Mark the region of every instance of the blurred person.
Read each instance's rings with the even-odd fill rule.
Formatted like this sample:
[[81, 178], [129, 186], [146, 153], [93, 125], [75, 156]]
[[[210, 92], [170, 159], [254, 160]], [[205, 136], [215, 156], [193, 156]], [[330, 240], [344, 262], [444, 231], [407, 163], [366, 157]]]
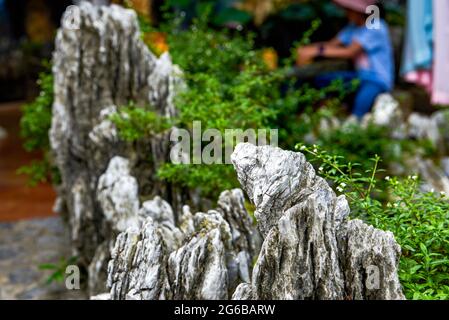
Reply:
[[336, 37], [329, 41], [305, 46], [298, 49], [297, 64], [302, 65], [307, 64], [317, 57], [347, 59], [354, 60], [355, 71], [346, 71], [330, 73], [317, 77], [316, 85], [323, 88], [336, 79], [341, 79], [347, 84], [358, 78], [360, 82], [356, 95], [351, 113], [360, 119], [370, 111], [378, 95], [392, 90], [394, 85], [394, 64], [393, 51], [388, 27], [385, 21], [379, 17], [378, 25], [374, 28], [367, 28], [367, 21], [370, 16], [366, 13], [368, 7], [376, 4], [377, 0], [332, 0], [339, 6], [343, 8], [349, 21], [348, 25], [339, 32]]

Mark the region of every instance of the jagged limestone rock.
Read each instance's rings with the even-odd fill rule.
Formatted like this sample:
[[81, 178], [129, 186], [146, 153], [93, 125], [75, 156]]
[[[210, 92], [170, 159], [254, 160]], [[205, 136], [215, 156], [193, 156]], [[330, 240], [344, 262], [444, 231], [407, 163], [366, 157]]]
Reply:
[[144, 202], [138, 214], [144, 217], [151, 217], [154, 221], [158, 223], [162, 223], [167, 222], [171, 224], [175, 224], [175, 217], [172, 209], [170, 205], [160, 197], [156, 196], [153, 200], [149, 200]]
[[[76, 26], [64, 22], [57, 33], [53, 57], [54, 99], [51, 130], [49, 134], [53, 157], [61, 175], [61, 183], [58, 187], [59, 209], [64, 208], [68, 217], [75, 254], [79, 257], [80, 263], [87, 267], [95, 255], [99, 255], [97, 248], [103, 243], [111, 241], [110, 236], [114, 234], [106, 226], [112, 226], [118, 231], [124, 231], [131, 220], [120, 216], [125, 210], [129, 214], [136, 209], [136, 201], [122, 195], [123, 203], [112, 203], [118, 199], [101, 199], [101, 205], [96, 193], [99, 179], [114, 156], [122, 156], [129, 160], [129, 175], [134, 177], [119, 181], [115, 187], [117, 196], [122, 182], [127, 184], [130, 197], [145, 195], [150, 198], [158, 195], [179, 201], [179, 194], [168, 185], [155, 179], [156, 168], [169, 158], [169, 132], [134, 143], [122, 142], [109, 116], [132, 100], [136, 106], [148, 108], [164, 116], [170, 117], [176, 114], [173, 99], [178, 89], [182, 86], [180, 69], [172, 64], [168, 52], [157, 59], [141, 40], [136, 13], [116, 5], [106, 6], [95, 6], [85, 1], [78, 6], [79, 20]], [[111, 211], [113, 206], [122, 207], [111, 217]], [[120, 221], [118, 225], [113, 225], [112, 220]]]
[[425, 192], [445, 192], [447, 195], [449, 192], [449, 176], [445, 173], [444, 168], [440, 168], [432, 159], [424, 159], [420, 156], [416, 156], [405, 160], [410, 168], [415, 168], [416, 172], [413, 174], [418, 174], [422, 179], [424, 183], [421, 185], [421, 189]]
[[331, 189], [320, 188], [296, 205], [284, 212], [276, 225], [271, 228], [265, 239], [257, 262], [253, 272], [253, 283], [255, 299], [342, 299], [344, 295], [344, 280], [339, 261], [336, 232], [342, 215], [348, 210], [343, 206], [343, 211], [335, 211], [336, 201], [345, 201], [336, 198]]
[[[280, 149], [261, 148], [253, 149], [254, 153], [249, 156], [246, 152], [241, 152], [242, 146], [238, 145], [235, 150], [231, 159], [237, 172], [238, 178], [244, 189], [256, 207], [255, 215], [259, 229], [265, 237], [269, 231], [277, 222], [284, 211], [290, 207], [309, 192], [315, 177], [315, 171], [302, 154], [291, 152], [286, 152]], [[287, 167], [285, 163], [293, 163]]]
[[432, 142], [440, 155], [447, 155], [449, 152], [449, 128], [448, 124], [449, 118], [449, 110], [444, 109], [433, 113], [430, 117], [416, 113], [412, 113], [408, 119], [408, 135], [410, 138], [421, 139], [426, 139]]
[[230, 227], [232, 238], [233, 247], [236, 251], [240, 269], [240, 277], [244, 280], [249, 279], [253, 259], [258, 255], [258, 251], [260, 250], [261, 240], [260, 234], [254, 226], [254, 224], [245, 207], [244, 202], [244, 196], [241, 189], [234, 189], [232, 190], [222, 192], [219, 197], [217, 211], [219, 211]]
[[253, 292], [251, 284], [247, 283], [241, 283], [236, 289], [233, 295], [232, 296], [232, 300], [254, 300]]
[[[164, 236], [158, 223], [154, 222], [152, 218], [148, 217], [142, 229], [138, 231], [131, 229], [119, 235], [112, 253], [112, 257], [108, 269], [108, 282], [112, 299], [137, 299], [142, 300], [165, 299], [218, 299], [227, 297], [228, 275], [226, 265], [226, 256], [222, 240], [220, 225], [224, 222], [217, 212], [196, 217], [199, 231], [194, 235], [179, 249], [172, 252], [166, 246]], [[229, 226], [226, 234], [229, 238]]]
[[168, 261], [168, 269], [171, 297], [173, 299], [228, 299], [229, 284], [232, 280], [228, 270], [228, 257], [232, 261], [233, 257], [229, 255], [232, 251], [231, 242], [231, 235], [229, 226], [219, 213], [211, 211], [206, 214], [201, 213], [195, 214], [196, 226], [196, 232], [187, 243], [176, 251], [170, 254]]
[[[243, 204], [243, 196], [240, 190], [225, 191], [220, 196], [217, 210], [192, 214], [188, 207], [184, 207], [183, 214], [179, 216], [178, 225], [174, 226], [171, 207], [158, 197], [141, 207], [139, 215], [146, 218], [146, 223], [138, 230], [130, 228], [118, 236], [108, 268], [108, 283], [112, 299], [349, 299], [404, 299], [397, 273], [400, 249], [391, 233], [378, 230], [358, 220], [348, 220], [349, 206], [344, 196], [337, 197], [325, 180], [318, 176], [302, 154], [286, 151], [268, 146], [259, 147], [249, 144], [239, 144], [231, 157], [241, 183], [256, 205], [257, 219], [261, 221], [265, 230], [263, 242], [252, 275], [248, 262], [252, 245], [247, 235], [255, 234]], [[171, 242], [172, 237], [163, 233], [165, 222], [182, 235], [180, 242]], [[173, 244], [167, 247], [166, 239]]]
[[[265, 299], [404, 299], [397, 273], [400, 249], [391, 233], [372, 228], [360, 221], [348, 221], [349, 207], [344, 196], [337, 197], [326, 181], [316, 175], [314, 170], [302, 154], [283, 150], [269, 146], [257, 147], [247, 143], [237, 145], [231, 158], [238, 175], [239, 180], [250, 199], [256, 206], [256, 216], [264, 237], [262, 248], [253, 271], [251, 284], [240, 285], [232, 298]], [[363, 281], [373, 269], [380, 270], [380, 276], [376, 278], [373, 286]]]
[[[112, 299], [229, 299], [240, 282], [250, 280], [252, 258], [259, 248], [252, 238], [257, 238], [255, 229], [243, 203], [243, 194], [241, 190], [224, 191], [220, 196], [217, 210], [210, 210], [206, 213], [198, 212], [194, 216], [186, 205], [177, 224], [174, 223], [173, 212], [169, 204], [157, 197], [152, 200], [144, 202], [139, 212], [139, 216], [146, 219], [146, 224], [138, 231], [132, 228], [120, 234], [116, 242], [108, 269], [108, 282]], [[142, 276], [145, 270], [164, 270], [167, 272], [159, 275], [161, 283], [150, 282], [158, 288], [157, 293], [148, 293], [149, 282], [146, 277], [153, 279], [150, 275]], [[150, 259], [144, 258], [156, 250], [158, 255]], [[151, 231], [152, 236], [148, 238], [143, 237]]]
[[145, 201], [142, 206], [138, 214], [143, 217], [150, 217], [157, 223], [163, 238], [166, 246], [169, 252], [175, 250], [181, 246], [185, 236], [183, 232], [178, 228], [176, 226], [175, 221], [175, 217], [173, 211], [171, 207], [168, 203], [158, 196], [156, 196], [153, 200]]
[[91, 295], [99, 292], [103, 292], [107, 290], [107, 266], [110, 259], [110, 254], [113, 245], [112, 241], [104, 241], [96, 250], [94, 256], [91, 261], [88, 267], [88, 291]]
[[129, 160], [117, 156], [112, 158], [105, 173], [99, 179], [97, 189], [97, 199], [106, 220], [114, 231], [120, 232], [125, 231], [129, 228], [139, 229], [140, 225], [138, 213], [139, 209], [139, 203], [138, 186], [137, 181], [134, 177], [130, 175]]
[[164, 242], [156, 223], [150, 218], [148, 218], [140, 231], [131, 228], [118, 236], [112, 254], [112, 259], [109, 263], [108, 268], [108, 285], [111, 289], [111, 299], [151, 300], [156, 299], [164, 299], [167, 285], [167, 278], [165, 265], [167, 257]]
[[138, 186], [135, 178], [130, 175], [130, 170], [129, 161], [121, 157], [117, 156], [112, 158], [105, 173], [98, 178], [97, 192], [97, 201], [103, 214], [102, 225], [102, 233], [107, 240], [106, 240], [97, 247], [88, 267], [88, 287], [91, 295], [96, 293], [106, 291], [106, 286], [107, 264], [110, 259], [110, 254], [113, 242], [118, 233], [125, 231], [129, 228], [139, 229], [145, 219], [138, 215], [139, 209], [139, 205]]
[[[104, 233], [108, 239], [98, 247], [89, 266], [89, 288], [91, 293], [101, 292], [105, 291], [105, 282], [107, 264], [110, 259], [110, 254], [113, 241], [120, 232], [140, 230], [146, 220], [147, 225], [142, 228], [150, 230], [157, 229], [158, 236], [164, 240], [165, 251], [171, 252], [181, 245], [184, 235], [175, 225], [173, 211], [170, 205], [157, 195], [153, 200], [149, 200], [140, 205], [137, 181], [130, 173], [129, 160], [115, 155], [110, 162], [106, 171], [99, 179], [96, 193], [98, 202], [104, 215], [103, 225]], [[131, 298], [136, 295], [132, 292], [127, 292]], [[154, 226], [147, 221], [149, 219], [157, 226]], [[151, 237], [152, 240], [157, 239], [156, 235]], [[133, 246], [132, 242], [124, 245]], [[121, 297], [119, 293], [113, 297]], [[143, 257], [138, 261], [145, 261]], [[126, 239], [135, 239], [130, 236]], [[149, 243], [145, 239], [144, 244]]]
[[433, 120], [429, 117], [418, 113], [411, 113], [407, 121], [408, 125], [408, 137], [415, 139], [427, 139], [436, 145], [439, 138], [438, 129], [435, 125]]
[[400, 247], [396, 242], [392, 233], [379, 230], [367, 225], [359, 220], [352, 220], [344, 224], [344, 228], [340, 232], [342, 237], [340, 250], [342, 250], [344, 276], [346, 280], [346, 299], [352, 299], [359, 300], [363, 299], [372, 300], [395, 300], [404, 299], [401, 287], [397, 277], [398, 259], [401, 251]]

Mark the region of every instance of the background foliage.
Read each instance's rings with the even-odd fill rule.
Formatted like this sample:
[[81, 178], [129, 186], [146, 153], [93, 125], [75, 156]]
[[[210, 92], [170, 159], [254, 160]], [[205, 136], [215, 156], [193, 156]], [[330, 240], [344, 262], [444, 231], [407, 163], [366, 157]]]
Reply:
[[[380, 157], [376, 156], [370, 159], [372, 168], [360, 173], [360, 164], [345, 161], [342, 156], [332, 155], [317, 146], [298, 145], [297, 148], [306, 154], [318, 166], [318, 173], [333, 184], [338, 193], [345, 194], [350, 204], [352, 218], [359, 218], [376, 227], [393, 233], [402, 250], [399, 268], [399, 277], [407, 299], [449, 299], [449, 200], [444, 193], [421, 192], [419, 177], [414, 175], [403, 178], [385, 176], [382, 180], [378, 178], [380, 172], [379, 167]], [[378, 198], [382, 194], [382, 201]]]

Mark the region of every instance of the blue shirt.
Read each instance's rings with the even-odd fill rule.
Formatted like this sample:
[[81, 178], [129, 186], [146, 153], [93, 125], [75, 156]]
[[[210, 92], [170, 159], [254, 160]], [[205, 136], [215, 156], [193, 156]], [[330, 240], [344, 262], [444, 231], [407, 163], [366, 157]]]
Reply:
[[355, 65], [358, 75], [361, 80], [367, 80], [376, 82], [382, 85], [385, 90], [392, 90], [394, 83], [394, 62], [393, 53], [388, 26], [382, 19], [380, 22], [380, 28], [376, 29], [369, 29], [365, 26], [358, 26], [354, 24], [350, 24], [343, 29], [337, 36], [342, 45], [349, 46], [355, 41], [361, 45], [364, 51], [355, 58]]

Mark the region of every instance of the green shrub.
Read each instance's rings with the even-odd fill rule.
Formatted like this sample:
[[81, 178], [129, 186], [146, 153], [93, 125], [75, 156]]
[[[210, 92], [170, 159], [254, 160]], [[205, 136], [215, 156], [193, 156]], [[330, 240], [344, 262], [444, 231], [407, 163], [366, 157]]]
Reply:
[[170, 119], [158, 115], [148, 107], [137, 107], [134, 102], [130, 102], [129, 105], [121, 107], [119, 111], [110, 116], [110, 120], [114, 123], [117, 128], [121, 138], [126, 141], [134, 141], [146, 136], [151, 136], [164, 131], [171, 127]]
[[343, 100], [355, 90], [358, 85], [358, 81], [354, 81], [350, 87], [345, 86], [341, 80], [335, 80], [328, 86], [320, 89], [312, 87], [308, 84], [303, 85], [297, 89], [292, 85], [285, 96], [277, 101], [278, 105], [275, 107], [279, 110], [276, 120], [276, 124], [280, 131], [279, 138], [281, 147], [289, 149], [293, 149], [298, 141], [304, 141], [307, 135], [312, 133], [319, 138], [323, 134], [319, 130], [319, 124], [322, 119], [330, 119], [341, 115], [343, 111], [342, 104]]
[[35, 186], [40, 183], [50, 181], [56, 184], [60, 183], [60, 176], [58, 170], [51, 162], [49, 151], [50, 147], [49, 138], [49, 131], [51, 127], [52, 115], [53, 93], [53, 76], [51, 72], [49, 63], [42, 64], [47, 71], [39, 73], [39, 78], [37, 82], [40, 92], [38, 96], [34, 101], [23, 106], [22, 111], [22, 116], [20, 122], [20, 134], [24, 142], [24, 149], [28, 151], [42, 151], [44, 157], [40, 160], [36, 160], [28, 165], [23, 166], [17, 170], [17, 174], [24, 174], [29, 176], [29, 180], [28, 185]]
[[[399, 269], [399, 277], [407, 299], [449, 299], [449, 201], [445, 194], [425, 193], [419, 191], [420, 182], [417, 176], [410, 176], [404, 179], [388, 176], [381, 180], [377, 178], [380, 159], [377, 155], [370, 160], [372, 164], [372, 169], [362, 173], [357, 171], [358, 165], [353, 163], [346, 163], [342, 157], [327, 153], [317, 146], [298, 145], [297, 148], [307, 154], [318, 168], [318, 173], [333, 184], [338, 193], [345, 194], [350, 204], [352, 217], [362, 219], [377, 228], [393, 232], [397, 241], [401, 245], [402, 251]], [[378, 193], [384, 193], [383, 201], [378, 200]]]
[[[219, 130], [223, 137], [226, 129], [269, 129], [274, 127], [282, 96], [280, 88], [283, 78], [280, 71], [270, 72], [263, 62], [261, 53], [254, 49], [252, 35], [234, 34], [226, 30], [215, 30], [208, 27], [207, 15], [194, 21], [188, 29], [181, 28], [179, 21], [173, 20], [174, 24], [162, 26], [161, 30], [166, 32], [171, 56], [174, 62], [180, 66], [183, 71], [187, 88], [177, 95], [175, 102], [179, 115], [174, 119], [157, 120], [157, 116], [146, 108], [145, 110], [135, 108], [131, 113], [129, 107], [120, 108], [119, 115], [114, 115], [113, 120], [123, 138], [133, 140], [154, 134], [150, 129], [154, 127], [155, 121], [191, 130], [194, 121], [200, 121], [202, 131], [213, 128]], [[214, 198], [223, 190], [238, 186], [236, 175], [231, 165], [176, 165], [168, 162], [159, 169], [158, 177], [182, 187], [199, 188], [204, 196]], [[146, 32], [154, 31], [141, 20], [141, 29]], [[156, 125], [159, 129], [165, 127]], [[224, 140], [222, 147], [226, 147]]]
[[41, 72], [37, 83], [40, 90], [39, 96], [32, 102], [23, 106], [22, 111], [22, 116], [20, 124], [21, 128], [21, 136], [24, 140], [24, 147], [27, 151], [42, 150], [47, 150], [49, 147], [49, 139], [48, 132], [51, 126], [52, 109], [53, 99], [53, 76], [51, 72]]
[[[131, 110], [127, 107], [120, 108], [119, 113], [111, 118], [117, 126], [122, 137], [127, 140], [134, 140], [153, 135], [153, 128], [166, 128], [155, 123], [160, 122], [191, 130], [194, 121], [201, 121], [201, 130], [216, 129], [224, 136], [225, 130], [230, 129], [279, 129], [281, 136], [290, 138], [285, 140], [292, 149], [300, 134], [307, 131], [306, 125], [292, 121], [292, 114], [306, 110], [306, 106], [312, 99], [316, 101], [324, 95], [317, 90], [308, 87], [301, 91], [290, 89], [292, 85], [285, 77], [285, 69], [270, 70], [264, 63], [261, 52], [255, 49], [253, 35], [224, 29], [216, 30], [210, 26], [211, 3], [205, 3], [198, 18], [194, 19], [190, 27], [185, 28], [183, 20], [166, 12], [167, 23], [155, 30], [144, 17], [139, 18], [142, 37], [151, 32], [165, 32], [170, 54], [173, 60], [183, 71], [187, 88], [176, 96], [175, 104], [179, 114], [175, 119], [168, 119], [157, 120], [158, 117], [147, 108]], [[233, 167], [225, 164], [215, 165], [187, 165], [166, 163], [159, 169], [157, 176], [180, 187], [199, 188], [203, 196], [214, 198], [223, 190], [239, 186]], [[312, 22], [310, 30], [305, 33], [298, 44], [308, 43], [310, 37], [320, 25], [320, 20]], [[294, 57], [285, 61], [285, 68], [291, 68]], [[223, 155], [228, 142], [223, 138]], [[334, 86], [324, 93], [336, 92]], [[148, 43], [149, 49], [155, 49]]]
[[61, 178], [57, 167], [51, 165], [49, 160], [47, 159], [47, 155], [45, 155], [43, 160], [36, 160], [32, 161], [29, 165], [22, 166], [17, 170], [17, 174], [23, 174], [28, 176], [28, 185], [32, 187], [36, 186], [40, 183], [51, 182], [55, 184], [59, 184], [61, 182]]

